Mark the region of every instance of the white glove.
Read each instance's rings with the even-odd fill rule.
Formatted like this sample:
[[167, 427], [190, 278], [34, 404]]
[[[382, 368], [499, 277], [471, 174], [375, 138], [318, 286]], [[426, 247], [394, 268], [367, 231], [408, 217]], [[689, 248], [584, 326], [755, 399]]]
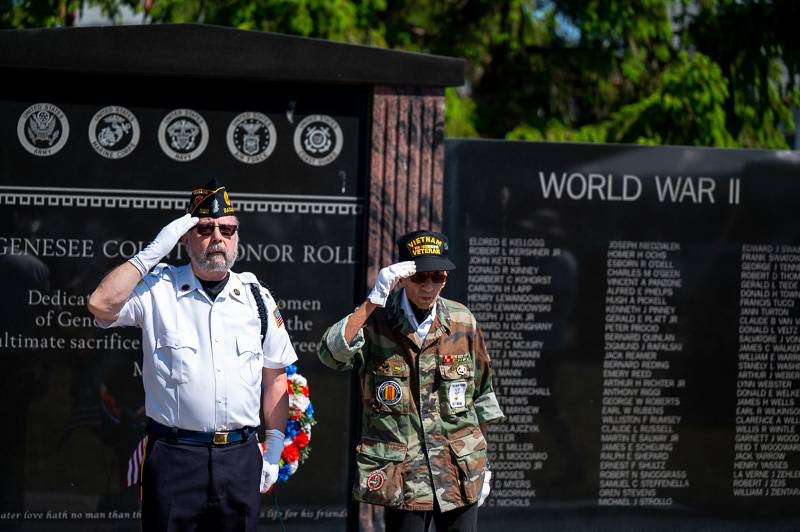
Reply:
[[276, 429], [270, 429], [265, 432], [265, 451], [263, 455], [263, 460], [260, 484], [260, 493], [267, 493], [278, 478], [280, 457], [283, 450], [285, 437], [283, 433]]
[[165, 256], [172, 250], [182, 236], [199, 222], [199, 218], [188, 213], [183, 216], [171, 222], [165, 226], [148, 246], [133, 257], [129, 261], [140, 273], [143, 277]]
[[490, 487], [492, 474], [490, 470], [487, 469], [484, 474], [484, 479], [481, 491], [478, 502], [478, 507], [482, 506], [489, 495], [490, 491]]
[[382, 268], [379, 272], [374, 287], [368, 296], [369, 301], [384, 308], [388, 297], [394, 287], [400, 279], [406, 278], [416, 273], [416, 266], [414, 261], [404, 261]]

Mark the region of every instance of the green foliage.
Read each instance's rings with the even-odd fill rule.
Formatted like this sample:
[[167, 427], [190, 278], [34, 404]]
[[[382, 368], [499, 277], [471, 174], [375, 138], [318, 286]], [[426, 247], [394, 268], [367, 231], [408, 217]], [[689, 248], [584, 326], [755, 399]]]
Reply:
[[0, 26], [8, 28], [72, 25], [85, 6], [101, 6], [106, 16], [118, 21], [121, 6], [130, 7], [152, 22], [205, 23], [467, 58], [467, 89], [447, 89], [447, 134], [453, 136], [592, 142], [615, 142], [784, 148], [795, 127], [792, 111], [800, 105], [800, 44], [795, 26], [800, 17], [800, 2], [789, 0], [465, 0], [147, 0], [0, 0]]
[[445, 112], [446, 126], [448, 136], [466, 138], [476, 138], [480, 136], [474, 126], [475, 103], [470, 98], [459, 95], [457, 88], [447, 88], [445, 92], [446, 100]]

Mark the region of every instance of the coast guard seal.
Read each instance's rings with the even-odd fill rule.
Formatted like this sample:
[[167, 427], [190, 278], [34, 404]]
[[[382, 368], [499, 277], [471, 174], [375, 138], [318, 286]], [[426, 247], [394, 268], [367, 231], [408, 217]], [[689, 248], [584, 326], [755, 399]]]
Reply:
[[294, 145], [297, 155], [306, 163], [313, 166], [324, 166], [334, 161], [340, 154], [343, 143], [343, 135], [340, 125], [332, 117], [325, 115], [310, 115], [302, 120], [296, 127], [294, 135]]

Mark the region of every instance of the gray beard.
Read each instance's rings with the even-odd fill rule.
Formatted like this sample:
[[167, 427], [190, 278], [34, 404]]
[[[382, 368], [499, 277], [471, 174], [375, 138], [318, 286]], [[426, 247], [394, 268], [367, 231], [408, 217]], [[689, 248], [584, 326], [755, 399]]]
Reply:
[[237, 246], [225, 253], [223, 260], [215, 251], [225, 251], [223, 246], [219, 245], [210, 245], [205, 254], [201, 256], [195, 253], [192, 246], [187, 246], [188, 255], [197, 266], [202, 270], [209, 273], [222, 272], [227, 272], [233, 265], [237, 259], [238, 253]]

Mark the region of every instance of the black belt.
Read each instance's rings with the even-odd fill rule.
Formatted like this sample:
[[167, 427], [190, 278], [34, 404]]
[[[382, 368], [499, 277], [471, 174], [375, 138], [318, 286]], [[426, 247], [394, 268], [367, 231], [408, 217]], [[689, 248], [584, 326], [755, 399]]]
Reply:
[[207, 432], [188, 430], [165, 426], [148, 418], [146, 430], [148, 434], [158, 439], [164, 438], [182, 443], [186, 443], [198, 445], [208, 445], [223, 446], [234, 443], [245, 442], [257, 431], [254, 427], [244, 427], [240, 429], [225, 431]]

